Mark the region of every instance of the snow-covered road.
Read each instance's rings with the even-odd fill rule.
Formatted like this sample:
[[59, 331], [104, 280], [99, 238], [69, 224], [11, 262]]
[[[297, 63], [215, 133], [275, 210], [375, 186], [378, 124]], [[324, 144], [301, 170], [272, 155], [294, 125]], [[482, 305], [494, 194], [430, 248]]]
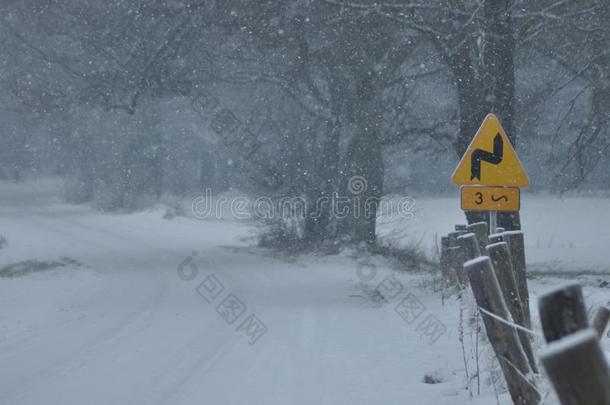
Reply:
[[[200, 221], [179, 216], [167, 220], [162, 209], [130, 214], [105, 214], [88, 207], [62, 204], [60, 187], [56, 181], [40, 181], [17, 185], [0, 184], [0, 235], [8, 240], [0, 250], [0, 404], [20, 405], [57, 404], [304, 404], [496, 404], [490, 351], [480, 356], [481, 396], [477, 395], [476, 330], [465, 320], [463, 324], [463, 347], [459, 340], [460, 307], [465, 318], [473, 310], [452, 296], [443, 301], [431, 275], [392, 271], [383, 259], [347, 252], [339, 256], [308, 256], [297, 259], [283, 259], [251, 247], [253, 227], [247, 223], [214, 220]], [[422, 199], [414, 221], [394, 224], [421, 241], [431, 236], [430, 231], [444, 232], [462, 218], [454, 215], [445, 199]], [[564, 246], [564, 239], [529, 248], [536, 257], [547, 244], [552, 251], [566, 250], [563, 254], [578, 263], [590, 248], [586, 243]], [[608, 285], [598, 276], [590, 276], [585, 290], [588, 305], [608, 304]], [[555, 225], [551, 222], [535, 225], [545, 217], [536, 216], [532, 206], [549, 207], [549, 202], [530, 200], [525, 214], [532, 234]], [[530, 282], [535, 319], [535, 295], [563, 280], [538, 277]], [[600, 236], [591, 244], [602, 243], [605, 226], [588, 222], [572, 228]], [[597, 200], [583, 202], [591, 207], [599, 205]], [[382, 224], [382, 233], [390, 229], [388, 222]], [[500, 394], [500, 403], [506, 403], [507, 394]], [[600, 255], [593, 262], [607, 264]]]
[[[458, 313], [443, 311], [439, 292], [421, 288], [422, 276], [400, 275], [400, 292], [392, 291], [389, 304], [378, 306], [363, 298], [368, 290], [359, 283], [376, 286], [392, 272], [378, 263], [374, 273], [367, 267], [357, 272], [354, 260], [348, 257], [285, 261], [250, 250], [246, 240], [252, 228], [244, 224], [222, 221], [200, 221], [179, 217], [164, 220], [162, 210], [131, 214], [103, 214], [86, 207], [62, 204], [53, 183], [42, 182], [18, 187], [4, 185], [0, 197], [0, 232], [9, 242], [0, 251], [0, 267], [20, 262], [21, 267], [35, 269], [55, 261], [64, 265], [0, 280], [0, 404], [9, 404], [265, 404], [357, 404], [384, 403], [455, 404], [469, 397], [465, 391], [454, 323]], [[411, 313], [397, 311], [394, 306], [402, 302], [423, 306]], [[422, 321], [431, 317], [444, 324], [436, 335]], [[440, 384], [423, 383], [425, 374], [440, 379]]]

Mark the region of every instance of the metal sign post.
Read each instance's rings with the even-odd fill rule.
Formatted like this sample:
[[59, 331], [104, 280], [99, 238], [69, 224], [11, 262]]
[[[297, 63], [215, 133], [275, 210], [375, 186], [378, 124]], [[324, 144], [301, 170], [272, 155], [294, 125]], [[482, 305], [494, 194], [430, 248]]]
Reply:
[[497, 229], [497, 211], [489, 211], [489, 234], [495, 234]]

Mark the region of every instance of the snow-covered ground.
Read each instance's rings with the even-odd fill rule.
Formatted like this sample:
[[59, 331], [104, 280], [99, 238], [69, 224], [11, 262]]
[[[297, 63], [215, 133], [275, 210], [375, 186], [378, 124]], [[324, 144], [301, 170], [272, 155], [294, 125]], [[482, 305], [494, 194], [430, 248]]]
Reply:
[[[496, 404], [490, 356], [481, 356], [481, 395], [477, 394], [474, 329], [464, 322], [464, 349], [468, 363], [465, 367], [459, 327], [460, 306], [466, 318], [471, 308], [452, 297], [444, 298], [431, 275], [392, 271], [383, 259], [347, 252], [339, 256], [284, 259], [251, 247], [252, 226], [244, 222], [212, 220], [201, 221], [180, 216], [165, 220], [163, 209], [130, 214], [103, 214], [88, 207], [62, 204], [57, 182], [41, 181], [19, 186], [0, 184], [0, 234], [8, 240], [0, 252], [0, 404], [279, 404]], [[552, 267], [553, 260], [561, 260], [563, 270], [610, 266], [610, 258], [589, 255], [608, 240], [608, 211], [601, 200], [564, 201], [527, 197], [523, 201], [529, 259]], [[443, 233], [460, 220], [456, 199], [422, 199], [415, 219], [403, 224], [429, 246], [434, 232]], [[601, 276], [583, 276], [589, 304], [607, 303], [610, 291]], [[563, 279], [537, 276], [530, 284], [534, 296]], [[575, 220], [568, 210], [584, 204], [585, 208]], [[499, 393], [500, 403], [507, 403], [507, 394]]]

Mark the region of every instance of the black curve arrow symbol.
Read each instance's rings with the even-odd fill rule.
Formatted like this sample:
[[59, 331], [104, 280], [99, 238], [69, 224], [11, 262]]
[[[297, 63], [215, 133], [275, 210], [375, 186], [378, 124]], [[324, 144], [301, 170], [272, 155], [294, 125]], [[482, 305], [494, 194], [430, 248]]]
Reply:
[[508, 202], [508, 197], [504, 195], [499, 196], [501, 197], [495, 198], [492, 194], [491, 198], [493, 202], [497, 202], [503, 200], [504, 202]]
[[502, 162], [503, 156], [503, 139], [499, 133], [494, 137], [493, 148], [493, 153], [480, 149], [476, 149], [471, 156], [471, 180], [476, 179], [480, 180], [481, 172], [481, 161], [496, 165]]

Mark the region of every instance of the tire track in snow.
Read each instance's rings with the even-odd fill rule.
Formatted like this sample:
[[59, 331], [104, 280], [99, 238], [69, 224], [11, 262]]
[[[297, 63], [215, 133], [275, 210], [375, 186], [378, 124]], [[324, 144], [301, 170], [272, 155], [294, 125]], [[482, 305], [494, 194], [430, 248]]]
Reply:
[[[94, 365], [108, 356], [109, 351], [121, 354], [121, 347], [129, 349], [134, 347], [133, 341], [146, 336], [145, 332], [155, 318], [156, 310], [160, 308], [160, 304], [167, 295], [168, 277], [155, 277], [148, 283], [145, 294], [138, 293], [147, 297], [139, 307], [118, 321], [114, 320], [112, 325], [102, 327], [100, 331], [88, 334], [87, 342], [80, 346], [76, 351], [72, 350], [57, 357], [43, 368], [34, 372], [19, 376], [18, 380], [8, 392], [4, 392], [0, 397], [10, 403], [14, 403], [20, 399], [24, 399], [28, 392], [39, 391], [34, 388], [59, 379], [85, 371], [90, 364]], [[212, 363], [219, 360], [237, 338], [222, 341], [219, 347], [210, 346], [209, 342], [205, 343], [210, 353], [194, 356], [197, 361], [190, 361], [192, 352], [203, 349], [199, 340], [202, 334], [194, 337], [186, 347], [180, 348], [178, 355], [165, 363], [169, 373], [176, 368], [186, 369], [175, 379], [176, 383], [164, 389], [160, 396], [160, 403], [176, 395], [180, 387], [187, 383], [196, 372], [210, 369]], [[108, 240], [108, 236], [119, 237], [124, 241], [135, 241], [102, 229], [97, 229], [82, 224], [77, 221], [65, 221], [64, 217], [60, 226], [52, 220], [38, 217], [29, 219], [40, 227], [87, 247], [93, 247], [98, 250], [100, 246], [111, 249], [117, 246]], [[57, 341], [66, 333], [62, 328], [56, 327], [52, 334], [45, 332], [23, 344], [18, 352], [12, 350], [2, 359], [8, 361], [17, 361], [26, 354], [31, 354], [32, 350], [48, 351], [48, 342]], [[132, 256], [124, 251], [114, 253], [121, 262], [129, 262], [129, 267], [137, 269], [154, 269], [158, 264]], [[111, 296], [120, 297], [114, 289], [116, 285], [106, 279], [106, 286], [96, 296], [103, 296], [108, 292]], [[127, 294], [134, 289], [141, 290], [143, 286], [139, 284], [134, 286], [123, 287], [122, 293]], [[82, 230], [78, 228], [88, 231], [83, 239]], [[92, 299], [88, 302], [96, 303], [97, 299]], [[166, 253], [176, 254], [168, 249]], [[99, 316], [94, 322], [104, 318]], [[99, 237], [91, 237], [96, 233]]]

